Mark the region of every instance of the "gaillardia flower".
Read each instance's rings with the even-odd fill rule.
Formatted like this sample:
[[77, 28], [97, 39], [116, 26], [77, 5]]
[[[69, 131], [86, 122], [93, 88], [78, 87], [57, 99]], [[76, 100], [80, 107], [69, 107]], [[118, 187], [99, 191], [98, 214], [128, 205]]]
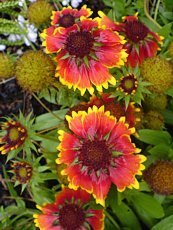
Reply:
[[46, 46], [46, 53], [57, 53], [56, 60], [58, 64], [56, 71], [56, 77], [58, 77], [61, 83], [68, 86], [68, 88], [74, 88], [74, 90], [79, 89], [83, 95], [87, 89], [91, 95], [94, 91], [93, 85], [98, 91], [102, 92], [102, 87], [108, 89], [108, 83], [115, 85], [116, 81], [114, 77], [110, 74], [108, 68], [117, 67], [124, 65], [127, 55], [124, 49], [122, 48], [124, 43], [125, 42], [121, 36], [109, 29], [104, 29], [99, 27], [97, 19], [94, 20], [81, 17], [79, 23], [67, 28], [59, 27], [54, 30], [50, 29], [44, 30], [42, 37], [46, 40], [43, 42], [43, 46]]
[[130, 134], [135, 132], [135, 128], [128, 129], [128, 124], [126, 124], [123, 116], [118, 120], [113, 116], [111, 116], [109, 111], [104, 112], [104, 105], [98, 109], [96, 106], [90, 107], [87, 112], [83, 111], [76, 112], [72, 112], [72, 116], [66, 116], [71, 133], [65, 132], [61, 130], [59, 131], [60, 137], [59, 136], [60, 144], [58, 147], [59, 152], [59, 158], [55, 161], [59, 164], [66, 163], [66, 167], [61, 174], [68, 175], [69, 187], [76, 190], [79, 187], [90, 193], [92, 193], [97, 202], [104, 206], [104, 201], [108, 192], [112, 182], [117, 186], [118, 191], [123, 191], [126, 187], [131, 188], [139, 188], [139, 184], [134, 175], [141, 175], [141, 170], [145, 169], [141, 163], [145, 160], [144, 156], [134, 154], [140, 152], [131, 141]]
[[12, 58], [6, 54], [5, 54], [1, 52], [0, 53], [0, 80], [2, 79], [6, 79], [14, 76], [14, 62]]
[[41, 230], [84, 230], [90, 229], [97, 230], [104, 230], [104, 217], [103, 210], [95, 210], [89, 207], [90, 195], [85, 191], [80, 189], [76, 191], [66, 188], [65, 188], [56, 195], [55, 202], [52, 204], [47, 204], [42, 207], [38, 206], [36, 207], [42, 211], [42, 214], [34, 214], [35, 221], [35, 225]]
[[129, 55], [127, 59], [127, 64], [131, 66], [132, 67], [134, 67], [142, 63], [145, 58], [155, 56], [160, 48], [159, 49], [159, 44], [162, 44], [163, 37], [159, 36], [154, 32], [152, 31], [138, 19], [137, 14], [137, 13], [133, 16], [129, 16], [123, 17], [123, 22], [121, 23], [115, 23], [110, 20], [103, 12], [98, 12], [101, 17], [100, 23], [102, 26], [104, 25], [108, 28], [112, 29], [119, 32], [124, 36], [127, 41], [124, 45], [124, 47]]
[[153, 191], [159, 194], [165, 195], [169, 195], [173, 194], [173, 179], [172, 181], [173, 175], [173, 163], [172, 161], [160, 160], [150, 165], [144, 172], [144, 179], [149, 185]]
[[133, 102], [129, 103], [127, 109], [125, 105], [125, 104], [119, 101], [117, 101], [115, 97], [109, 94], [103, 93], [100, 98], [93, 96], [91, 98], [89, 103], [88, 101], [88, 107], [93, 107], [94, 105], [98, 107], [99, 108], [102, 106], [104, 106], [105, 111], [109, 111], [112, 116], [116, 117], [117, 121], [118, 120], [122, 117], [125, 117], [126, 122], [129, 126], [129, 128], [135, 127], [136, 124], [139, 120], [138, 113], [140, 112], [140, 108], [136, 107], [135, 106]]
[[1, 154], [5, 154], [15, 149], [16, 149], [24, 143], [27, 137], [27, 131], [25, 127], [21, 124], [18, 122], [13, 120], [9, 120], [9, 121], [3, 123], [2, 127], [3, 128], [1, 129], [6, 131], [6, 134], [1, 138], [0, 139], [0, 144], [4, 144], [0, 147]]
[[69, 6], [66, 8], [64, 8], [60, 11], [53, 11], [53, 14], [51, 18], [52, 21], [51, 24], [56, 27], [63, 27], [67, 28], [73, 26], [75, 23], [79, 22], [80, 17], [83, 16], [87, 18], [88, 17], [92, 14], [92, 11], [85, 6], [87, 5], [85, 5], [79, 10], [75, 9], [71, 9], [73, 8]]
[[124, 102], [125, 100], [125, 106], [128, 107], [129, 102], [132, 101], [137, 104], [141, 105], [141, 102], [144, 98], [144, 94], [148, 94], [150, 93], [146, 86], [151, 86], [151, 83], [143, 81], [141, 76], [139, 68], [133, 68], [135, 69], [129, 68], [125, 68], [125, 67], [120, 70], [116, 70], [117, 81], [115, 93], [114, 91], [113, 94], [117, 99], [119, 101], [123, 100]]
[[29, 163], [25, 162], [15, 162], [12, 166], [13, 170], [12, 170], [14, 174], [15, 180], [19, 181], [21, 184], [25, 184], [30, 181], [30, 180], [32, 176], [32, 167]]
[[128, 74], [130, 75], [125, 76], [120, 79], [119, 90], [125, 93], [126, 95], [131, 94], [135, 94], [138, 86], [138, 81], [136, 77], [132, 74]]

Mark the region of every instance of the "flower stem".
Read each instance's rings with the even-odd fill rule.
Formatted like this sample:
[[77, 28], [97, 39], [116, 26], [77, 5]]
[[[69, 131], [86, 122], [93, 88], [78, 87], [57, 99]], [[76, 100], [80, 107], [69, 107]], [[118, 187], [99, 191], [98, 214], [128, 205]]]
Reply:
[[56, 126], [51, 127], [40, 131], [38, 132], [37, 133], [37, 134], [41, 134], [47, 132], [58, 128], [57, 124]]
[[54, 3], [57, 9], [58, 10], [62, 10], [62, 6], [59, 1], [60, 0], [54, 0]]
[[2, 79], [2, 82], [1, 80], [0, 85], [3, 84], [4, 84], [16, 78], [14, 77], [12, 77], [8, 79]]
[[106, 216], [112, 223], [114, 225], [116, 230], [120, 230], [120, 228], [116, 222], [110, 214], [105, 210], [104, 211], [104, 212]]
[[158, 11], [160, 3], [160, 0], [157, 1], [155, 12], [154, 15], [154, 20], [158, 19], [157, 18]]
[[160, 29], [163, 28], [159, 25], [161, 24], [159, 24], [149, 15], [148, 10], [148, 4], [147, 0], [144, 0], [144, 11], [147, 18]]
[[51, 116], [53, 116], [59, 120], [63, 121], [63, 119], [62, 119], [57, 115], [50, 110], [37, 96], [35, 93], [32, 93], [32, 94], [34, 97], [40, 104], [43, 108], [51, 114], [53, 115]]

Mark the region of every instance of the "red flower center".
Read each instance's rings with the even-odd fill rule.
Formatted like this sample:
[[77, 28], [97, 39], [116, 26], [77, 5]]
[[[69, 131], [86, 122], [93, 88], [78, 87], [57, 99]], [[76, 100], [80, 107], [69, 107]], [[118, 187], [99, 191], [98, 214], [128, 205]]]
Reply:
[[105, 169], [109, 163], [110, 162], [111, 154], [104, 140], [98, 141], [100, 140], [96, 140], [92, 141], [88, 141], [84, 142], [80, 151], [79, 160], [80, 161], [81, 161], [83, 165], [89, 167], [89, 170], [94, 170], [96, 171], [101, 169]]
[[120, 86], [123, 91], [128, 94], [135, 93], [138, 85], [138, 82], [136, 78], [133, 74], [130, 75], [123, 78], [122, 79], [120, 83]]
[[149, 31], [149, 29], [142, 23], [138, 21], [127, 21], [125, 24], [125, 31], [127, 38], [129, 38], [132, 42], [137, 43], [142, 40], [144, 40], [144, 39], [147, 35]]
[[93, 41], [94, 41], [93, 37], [90, 32], [86, 31], [80, 31], [76, 32], [71, 32], [68, 37], [66, 43], [66, 48], [70, 55], [75, 55], [77, 57], [83, 58], [85, 56], [89, 54], [91, 49], [93, 45]]
[[71, 26], [75, 23], [75, 19], [72, 15], [68, 14], [64, 15], [59, 19], [59, 26], [61, 26], [67, 28]]
[[82, 208], [75, 204], [67, 204], [61, 208], [59, 214], [59, 224], [63, 229], [68, 230], [75, 230], [80, 228], [83, 224], [85, 220], [85, 214]]

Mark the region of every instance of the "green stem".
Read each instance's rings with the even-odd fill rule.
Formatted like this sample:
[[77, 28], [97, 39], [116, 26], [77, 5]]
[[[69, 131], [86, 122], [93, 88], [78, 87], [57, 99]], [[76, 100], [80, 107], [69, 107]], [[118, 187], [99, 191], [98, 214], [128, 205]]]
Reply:
[[27, 40], [28, 40], [33, 51], [37, 51], [36, 47], [34, 45], [30, 40], [28, 37], [27, 33], [25, 31], [24, 35]]
[[32, 94], [34, 97], [40, 104], [43, 108], [51, 114], [53, 115], [51, 116], [53, 116], [59, 120], [63, 121], [63, 119], [62, 119], [50, 110], [43, 102], [39, 99], [35, 93], [32, 93]]
[[8, 79], [2, 79], [2, 82], [1, 80], [0, 85], [3, 84], [7, 83], [7, 82], [12, 80], [16, 78], [14, 77], [12, 77]]
[[107, 218], [111, 221], [114, 226], [115, 226], [116, 230], [120, 230], [120, 228], [116, 222], [110, 214], [105, 210], [104, 211], [104, 212]]
[[[33, 199], [21, 197], [17, 197], [17, 199], [22, 200], [31, 201], [29, 202], [34, 202], [35, 204], [35, 201]], [[4, 199], [12, 199], [16, 200], [16, 197], [8, 196], [3, 196]]]
[[158, 11], [160, 3], [160, 0], [157, 1], [155, 12], [154, 15], [154, 20], [158, 19], [157, 18]]
[[62, 10], [62, 6], [59, 1], [60, 0], [54, 0], [54, 4], [56, 5], [57, 10]]
[[37, 133], [37, 134], [41, 134], [47, 132], [58, 128], [57, 124], [56, 126], [51, 127], [40, 131], [38, 132]]
[[147, 0], [144, 0], [144, 11], [147, 18], [160, 29], [163, 28], [149, 15], [148, 10], [148, 4]]
[[52, 137], [43, 135], [41, 134], [37, 134], [37, 136], [42, 138], [56, 142], [57, 142], [57, 138]]

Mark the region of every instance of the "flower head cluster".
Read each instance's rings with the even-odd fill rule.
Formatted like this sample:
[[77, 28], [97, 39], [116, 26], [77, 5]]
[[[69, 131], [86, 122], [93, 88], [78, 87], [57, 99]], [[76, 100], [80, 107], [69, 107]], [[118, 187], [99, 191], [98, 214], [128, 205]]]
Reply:
[[150, 165], [144, 172], [144, 179], [149, 185], [153, 191], [159, 194], [168, 195], [169, 195], [173, 194], [173, 179], [172, 181], [173, 173], [173, 163], [172, 161], [160, 160]]
[[137, 104], [141, 105], [141, 101], [145, 98], [143, 96], [144, 94], [148, 94], [150, 93], [147, 87], [151, 85], [151, 83], [143, 81], [138, 68], [133, 69], [131, 68], [123, 68], [122, 71], [117, 70], [117, 78], [116, 91], [112, 94], [117, 97], [118, 101], [123, 100], [125, 101], [126, 108], [131, 100], [132, 101]]
[[58, 27], [63, 27], [68, 28], [76, 23], [80, 21], [80, 17], [82, 16], [87, 18], [91, 16], [92, 12], [91, 10], [86, 7], [86, 5], [84, 5], [80, 10], [74, 9], [73, 10], [70, 6], [66, 8], [64, 8], [60, 11], [53, 11], [52, 18], [51, 16], [52, 21], [51, 24], [57, 28]]
[[103, 12], [99, 12], [99, 16], [100, 15], [102, 19], [101, 18], [100, 24], [106, 26], [106, 27], [119, 32], [125, 37], [126, 41], [127, 42], [123, 45], [129, 55], [128, 56], [127, 61], [127, 65], [134, 67], [141, 64], [146, 57], [152, 57], [156, 55], [158, 50], [160, 49], [159, 47], [162, 43], [163, 38], [152, 31], [144, 24], [138, 19], [137, 14], [133, 16], [129, 16], [123, 17], [122, 23], [115, 23], [108, 18]]
[[91, 98], [87, 108], [94, 106], [94, 105], [98, 107], [99, 108], [104, 105], [105, 111], [110, 111], [110, 115], [114, 116], [118, 121], [121, 117], [125, 117], [126, 121], [126, 122], [129, 126], [129, 128], [135, 127], [136, 123], [139, 121], [138, 112], [140, 112], [140, 108], [136, 107], [132, 102], [128, 104], [127, 109], [125, 105], [125, 104], [116, 100], [114, 96], [112, 96], [109, 94], [102, 94], [100, 98], [94, 96]]
[[26, 184], [29, 180], [30, 182], [30, 180], [32, 176], [32, 167], [29, 163], [25, 162], [15, 162], [12, 166], [13, 170], [12, 171], [14, 174], [15, 180], [19, 182], [21, 184]]
[[37, 27], [46, 25], [50, 23], [50, 19], [53, 9], [54, 9], [52, 5], [48, 2], [44, 0], [39, 0], [30, 5], [27, 11], [27, 16], [29, 20], [29, 22], [33, 24]]
[[46, 53], [56, 53], [56, 60], [58, 64], [56, 76], [59, 77], [60, 82], [70, 88], [79, 89], [82, 95], [83, 95], [87, 89], [92, 95], [95, 86], [98, 91], [102, 92], [102, 88], [108, 88], [108, 83], [115, 85], [116, 82], [114, 77], [109, 72], [109, 68], [122, 66], [126, 60], [127, 55], [124, 49], [123, 50], [124, 39], [112, 30], [105, 28], [99, 26], [98, 19], [94, 19], [88, 18], [92, 12], [84, 6], [80, 10], [72, 9], [69, 7], [59, 12], [54, 12], [52, 20], [52, 27], [50, 27], [43, 32], [42, 37], [45, 40], [42, 45], [46, 47]]
[[105, 111], [109, 111], [110, 113], [110, 115], [114, 116], [118, 121], [121, 117], [125, 117], [126, 121], [126, 122], [129, 126], [129, 128], [135, 127], [138, 122], [140, 121], [140, 117], [139, 114], [141, 111], [141, 109], [140, 108], [135, 106], [133, 102], [129, 103], [129, 104], [126, 109], [126, 107], [124, 103], [116, 100], [116, 98], [110, 94], [106, 93], [104, 93], [99, 96], [99, 97], [94, 95], [91, 97], [89, 102], [83, 102], [74, 106], [68, 110], [69, 111], [65, 114], [71, 116], [73, 111], [77, 112], [81, 111], [85, 111], [87, 112], [89, 107], [97, 106], [99, 108], [102, 106], [104, 106]]
[[0, 79], [4, 79], [9, 78], [14, 76], [14, 62], [12, 58], [6, 54], [2, 53], [0, 53]]
[[148, 58], [145, 60], [141, 66], [141, 74], [144, 80], [145, 80], [151, 83], [151, 86], [149, 86], [149, 90], [152, 92], [157, 93], [164, 93], [167, 89], [171, 87], [173, 83], [173, 68], [171, 63], [165, 59], [164, 59], [159, 56], [155, 56], [157, 57]]
[[55, 196], [55, 203], [43, 205], [43, 207], [37, 206], [42, 212], [41, 214], [34, 214], [35, 222], [36, 226], [41, 230], [64, 230], [62, 229], [70, 230], [83, 229], [104, 230], [104, 217], [103, 210], [95, 210], [89, 207], [90, 195], [85, 191], [80, 189], [75, 191], [67, 188], [65, 188]]
[[135, 128], [128, 128], [128, 124], [125, 123], [124, 117], [122, 117], [118, 120], [113, 116], [111, 116], [109, 111], [105, 112], [103, 106], [99, 108], [93, 105], [93, 108], [90, 107], [87, 112], [83, 111], [76, 112], [72, 112], [72, 116], [66, 116], [69, 126], [70, 132], [59, 131], [60, 137], [59, 136], [60, 144], [57, 149], [60, 151], [59, 156], [56, 162], [59, 164], [65, 163], [66, 167], [61, 174], [68, 175], [69, 187], [76, 190], [79, 187], [90, 193], [92, 193], [97, 203], [104, 205], [104, 201], [107, 195], [111, 185], [111, 183], [114, 183], [119, 191], [123, 191], [127, 188], [139, 188], [139, 185], [135, 175], [141, 175], [141, 171], [145, 167], [141, 164], [146, 158], [142, 155], [135, 154], [141, 151], [131, 142], [130, 135], [135, 132]]
[[1, 154], [5, 154], [12, 150], [16, 149], [24, 143], [27, 137], [27, 131], [25, 127], [21, 124], [19, 122], [12, 120], [10, 120], [2, 124], [2, 129], [6, 131], [6, 134], [1, 138], [0, 139], [0, 143], [3, 144], [0, 148]]
[[16, 76], [18, 84], [25, 90], [27, 90], [31, 92], [38, 92], [45, 88], [49, 86], [54, 82], [55, 66], [55, 65], [52, 59], [47, 55], [40, 50], [40, 51], [26, 51], [18, 61], [16, 67]]

